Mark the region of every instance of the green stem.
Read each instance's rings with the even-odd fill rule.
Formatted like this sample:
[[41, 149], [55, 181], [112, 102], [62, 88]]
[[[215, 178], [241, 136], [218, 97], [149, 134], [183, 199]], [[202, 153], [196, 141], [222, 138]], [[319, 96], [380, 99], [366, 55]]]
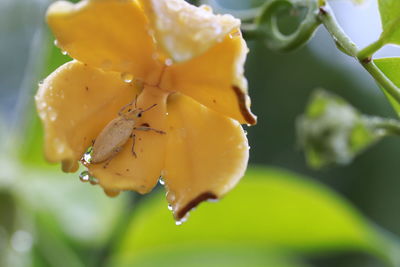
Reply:
[[[333, 38], [345, 51], [345, 53], [357, 59], [360, 64], [368, 71], [378, 84], [398, 102], [400, 103], [400, 90], [373, 62], [370, 57], [361, 57], [361, 61], [359, 58], [359, 50], [355, 43], [350, 39], [340, 26], [333, 14], [327, 2], [325, 5], [320, 7], [319, 19], [326, 28]], [[366, 50], [366, 54], [373, 53], [374, 49], [379, 49], [380, 43], [374, 43]]]
[[385, 43], [382, 38], [379, 38], [378, 40], [371, 44], [366, 47], [360, 51], [358, 52], [357, 57], [360, 61], [364, 61], [372, 57], [373, 54], [382, 48], [385, 44]]
[[399, 120], [384, 118], [378, 117], [364, 116], [363, 119], [366, 123], [370, 127], [376, 130], [381, 130], [383, 136], [393, 135], [400, 136], [400, 122]]

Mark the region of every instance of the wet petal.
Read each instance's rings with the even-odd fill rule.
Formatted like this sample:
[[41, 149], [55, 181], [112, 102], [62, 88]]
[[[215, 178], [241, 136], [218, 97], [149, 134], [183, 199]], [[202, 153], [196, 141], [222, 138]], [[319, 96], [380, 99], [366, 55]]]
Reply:
[[48, 76], [40, 86], [35, 98], [39, 115], [44, 124], [45, 132], [45, 154], [47, 159], [52, 162], [63, 162], [63, 167], [64, 171], [75, 171], [77, 167], [77, 162], [105, 125], [115, 117], [122, 106], [133, 99], [141, 91], [131, 83], [129, 84], [122, 81], [119, 73], [113, 72], [105, 72], [85, 65], [76, 61], [71, 61], [58, 68], [55, 72]]
[[103, 69], [129, 73], [139, 78], [146, 80], [150, 84], [155, 84], [161, 72], [162, 66], [153, 59], [155, 48], [151, 37], [148, 33], [148, 22], [141, 9], [138, 5], [136, 1], [104, 0], [100, 1], [94, 0], [85, 0], [75, 4], [65, 1], [60, 1], [56, 2], [49, 7], [47, 14], [47, 20], [57, 40], [59, 46], [68, 53], [72, 57], [86, 63], [91, 66], [103, 68]]
[[169, 57], [178, 62], [189, 60], [194, 57], [205, 52], [219, 40], [221, 40], [230, 32], [234, 29], [240, 26], [240, 21], [229, 15], [214, 15], [210, 7], [205, 6], [197, 7], [189, 4], [182, 0], [171, 0], [167, 1], [161, 0], [141, 0], [140, 2], [143, 6], [153, 26], [155, 37], [159, 43], [161, 48]]
[[175, 217], [178, 221], [183, 218], [189, 210], [198, 205], [201, 201], [219, 198], [230, 190], [240, 179], [244, 174], [247, 165], [249, 153], [247, 138], [240, 124], [236, 121], [221, 115], [199, 104], [190, 98], [177, 93], [168, 98], [168, 139], [165, 169], [163, 175], [168, 191], [167, 198], [173, 209]]
[[[148, 193], [156, 184], [164, 165], [165, 156], [166, 134], [161, 134], [154, 131], [148, 131], [134, 130], [135, 138], [134, 152], [136, 153], [136, 158], [132, 152], [132, 146], [133, 138], [129, 139], [120, 152], [107, 163], [93, 164], [89, 164], [88, 168], [91, 174], [99, 179], [101, 186], [106, 189], [106, 192], [122, 190], [133, 190], [142, 193]], [[147, 108], [157, 103], [157, 106], [144, 113], [143, 116], [136, 121], [137, 127], [141, 127], [143, 124], [157, 130], [166, 131], [166, 100], [168, 93], [153, 87], [145, 87], [138, 99], [138, 107], [143, 108]]]
[[243, 124], [248, 124], [252, 125], [256, 123], [256, 117], [250, 112], [250, 100], [247, 94], [247, 82], [243, 75], [244, 71], [244, 64], [248, 50], [239, 30], [233, 32], [222, 41], [213, 47], [203, 55], [187, 62], [171, 65], [166, 70], [160, 87], [173, 91], [175, 90], [193, 98], [202, 104], [218, 112], [235, 119]]

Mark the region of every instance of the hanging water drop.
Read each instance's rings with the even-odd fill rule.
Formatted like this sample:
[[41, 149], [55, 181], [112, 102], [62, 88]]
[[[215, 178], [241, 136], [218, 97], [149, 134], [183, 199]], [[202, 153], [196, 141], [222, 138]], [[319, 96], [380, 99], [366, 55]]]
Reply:
[[83, 182], [88, 182], [90, 179], [90, 175], [88, 171], [83, 171], [79, 176], [80, 180]]
[[175, 223], [177, 226], [182, 225], [183, 222], [181, 221], [176, 221]]
[[170, 204], [168, 204], [168, 210], [172, 211], [173, 209], [172, 205]]
[[130, 83], [132, 82], [134, 78], [132, 74], [125, 72], [121, 74], [121, 79], [126, 83]]
[[64, 50], [61, 50], [61, 53], [66, 56], [67, 54], [68, 56], [68, 52]]
[[93, 150], [92, 145], [91, 148], [90, 146], [84, 154], [82, 158], [82, 160], [86, 163], [91, 163], [91, 160], [92, 148]]
[[159, 181], [159, 182], [161, 185], [165, 185], [165, 181], [162, 176], [160, 176]]

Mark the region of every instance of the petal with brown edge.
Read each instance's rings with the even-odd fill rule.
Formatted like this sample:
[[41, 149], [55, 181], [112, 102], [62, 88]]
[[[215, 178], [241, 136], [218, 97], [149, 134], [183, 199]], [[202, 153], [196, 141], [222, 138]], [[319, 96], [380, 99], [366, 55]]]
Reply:
[[[148, 131], [134, 130], [135, 138], [134, 152], [136, 153], [136, 158], [132, 152], [132, 146], [133, 140], [132, 138], [123, 146], [121, 151], [114, 157], [110, 159], [109, 163], [91, 164], [87, 164], [90, 174], [98, 178], [101, 186], [107, 191], [114, 190], [133, 190], [143, 194], [149, 192], [156, 184], [164, 166], [166, 139], [166, 134], [161, 134], [152, 130]], [[162, 131], [166, 132], [166, 100], [169, 93], [154, 87], [145, 87], [143, 91], [140, 95], [137, 103], [139, 107], [144, 109], [156, 104], [158, 105], [144, 113], [142, 117], [137, 119], [135, 123], [139, 128], [143, 125]]]
[[59, 1], [52, 4], [47, 11], [47, 21], [54, 34], [61, 49], [65, 50], [72, 57], [91, 66], [114, 71], [130, 73], [136, 77], [144, 80], [150, 84], [155, 84], [162, 70], [162, 64], [154, 60], [155, 46], [148, 32], [148, 22], [142, 10], [138, 5], [136, 1], [104, 0], [100, 1], [94, 0], [84, 0], [76, 4], [65, 1]]
[[247, 82], [243, 75], [244, 70], [243, 67], [248, 49], [239, 31], [237, 31], [228, 36], [223, 41], [217, 44], [204, 54], [187, 62], [172, 65], [166, 69], [161, 84], [162, 88], [173, 91], [178, 91], [193, 98], [197, 101], [213, 110], [238, 121], [243, 124], [248, 124], [252, 125], [256, 124], [256, 117], [250, 110], [250, 100], [247, 94]]
[[63, 162], [63, 167], [64, 171], [76, 171], [77, 164], [76, 163], [107, 123], [113, 119], [117, 114], [120, 108], [140, 93], [140, 89], [136, 88], [133, 84], [124, 83], [121, 79], [119, 73], [113, 72], [105, 72], [95, 68], [89, 67], [77, 61], [72, 61], [63, 65], [46, 78], [40, 86], [35, 98], [38, 112], [44, 126], [45, 132], [45, 156], [51, 162]]
[[248, 142], [244, 131], [238, 122], [209, 109], [190, 98], [177, 93], [170, 96], [168, 102], [168, 124], [167, 131], [168, 138], [165, 168], [163, 174], [168, 192], [167, 199], [173, 208], [175, 219], [180, 220], [194, 207], [204, 200], [219, 198], [232, 189], [241, 178], [246, 170], [249, 154]]

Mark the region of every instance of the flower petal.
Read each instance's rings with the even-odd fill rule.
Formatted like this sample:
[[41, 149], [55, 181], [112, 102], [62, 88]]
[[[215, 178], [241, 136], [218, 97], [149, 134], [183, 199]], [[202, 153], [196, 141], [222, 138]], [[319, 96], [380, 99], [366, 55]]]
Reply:
[[76, 171], [77, 166], [77, 161], [81, 158], [83, 154], [107, 123], [115, 117], [122, 106], [133, 99], [141, 91], [132, 83], [128, 84], [122, 81], [119, 73], [113, 72], [105, 72], [95, 68], [90, 67], [76, 61], [72, 61], [63, 65], [46, 78], [40, 86], [35, 98], [39, 115], [44, 124], [45, 132], [45, 154], [47, 159], [52, 162], [63, 162], [63, 169], [66, 171]]
[[249, 154], [249, 149], [246, 136], [241, 126], [238, 122], [213, 111], [199, 104], [190, 98], [177, 93], [170, 96], [168, 103], [168, 139], [165, 170], [163, 174], [168, 192], [167, 199], [171, 205], [176, 219], [181, 220], [193, 208], [203, 201], [209, 199], [217, 199], [229, 191], [240, 179], [244, 174], [247, 165]]
[[230, 15], [214, 15], [210, 7], [206, 6], [196, 7], [182, 0], [141, 0], [140, 2], [143, 6], [153, 26], [155, 37], [159, 43], [161, 48], [169, 57], [178, 62], [189, 60], [194, 57], [205, 52], [219, 40], [221, 40], [230, 32], [234, 29], [240, 26], [240, 20], [236, 19]]
[[[136, 158], [132, 152], [133, 139], [130, 138], [121, 151], [107, 163], [93, 164], [87, 164], [90, 174], [98, 178], [101, 186], [107, 191], [132, 190], [142, 193], [147, 193], [155, 186], [159, 178], [164, 165], [165, 157], [166, 134], [161, 134], [154, 131], [148, 131], [134, 130], [135, 138], [134, 152], [136, 153]], [[166, 101], [168, 93], [157, 88], [146, 86], [140, 95], [137, 103], [138, 107], [145, 109], [155, 104], [158, 105], [144, 113], [142, 117], [137, 119], [136, 123], [138, 128], [143, 124], [157, 130], [165, 131], [166, 127]]]
[[247, 94], [247, 82], [243, 75], [244, 71], [243, 67], [248, 49], [243, 39], [239, 30], [237, 30], [225, 38], [224, 41], [217, 44], [204, 54], [187, 62], [172, 65], [166, 69], [161, 84], [162, 88], [173, 91], [178, 91], [193, 98], [202, 104], [218, 112], [235, 119], [243, 124], [256, 124], [256, 116], [251, 113], [250, 108], [250, 100]]
[[47, 14], [47, 21], [57, 39], [58, 45], [61, 49], [66, 51], [72, 57], [91, 66], [103, 68], [103, 69], [129, 73], [136, 77], [143, 79], [149, 84], [156, 84], [162, 70], [162, 64], [153, 59], [155, 51], [155, 47], [151, 37], [148, 32], [148, 22], [143, 12], [136, 1], [106, 0], [99, 1], [95, 0], [85, 0], [75, 4], [65, 1], [60, 1], [56, 2], [49, 7]]

